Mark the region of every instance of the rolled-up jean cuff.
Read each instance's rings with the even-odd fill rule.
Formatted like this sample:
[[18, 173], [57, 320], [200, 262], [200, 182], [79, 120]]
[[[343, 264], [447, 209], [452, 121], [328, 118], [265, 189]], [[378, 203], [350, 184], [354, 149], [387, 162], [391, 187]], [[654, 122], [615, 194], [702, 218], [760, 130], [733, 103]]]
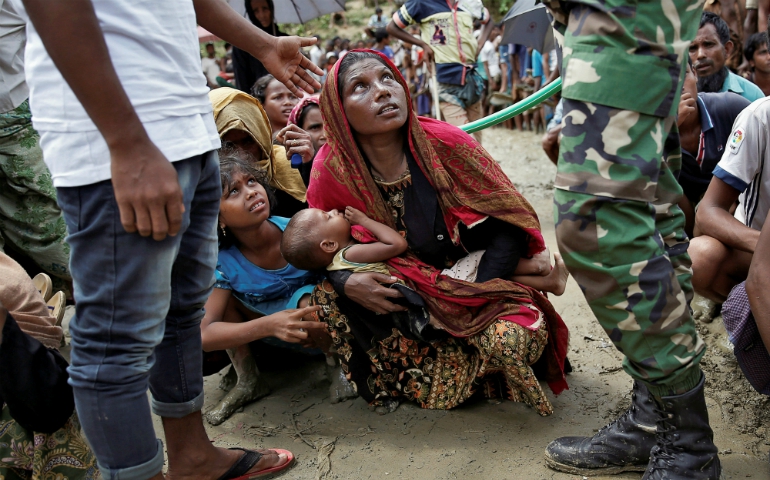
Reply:
[[140, 465], [125, 468], [115, 469], [106, 468], [97, 463], [104, 480], [146, 480], [162, 472], [164, 461], [164, 453], [163, 442], [157, 438], [157, 453], [151, 460]]
[[193, 413], [201, 410], [204, 404], [204, 394], [202, 391], [197, 397], [189, 401], [180, 403], [168, 403], [160, 402], [153, 398], [151, 402], [152, 412], [160, 417], [171, 418], [181, 418]]

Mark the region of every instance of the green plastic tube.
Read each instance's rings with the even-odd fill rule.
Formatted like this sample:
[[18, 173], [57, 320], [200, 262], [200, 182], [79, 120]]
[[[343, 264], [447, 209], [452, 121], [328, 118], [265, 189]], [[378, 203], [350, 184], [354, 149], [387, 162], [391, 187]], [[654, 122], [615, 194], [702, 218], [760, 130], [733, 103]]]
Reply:
[[491, 115], [461, 126], [460, 128], [467, 133], [471, 133], [491, 127], [522, 113], [550, 98], [553, 95], [561, 90], [562, 83], [562, 79], [558, 78], [538, 91], [515, 104]]

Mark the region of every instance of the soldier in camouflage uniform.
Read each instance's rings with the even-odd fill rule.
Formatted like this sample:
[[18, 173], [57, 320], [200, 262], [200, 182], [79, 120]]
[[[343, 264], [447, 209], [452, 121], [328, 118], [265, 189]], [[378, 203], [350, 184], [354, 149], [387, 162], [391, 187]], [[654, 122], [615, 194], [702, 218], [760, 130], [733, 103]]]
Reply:
[[704, 377], [698, 364], [706, 349], [697, 332], [688, 307], [692, 296], [691, 271], [682, 211], [676, 205], [683, 192], [675, 179], [682, 161], [675, 119], [681, 91], [688, 45], [697, 33], [703, 0], [547, 0], [558, 35], [563, 36], [563, 81], [564, 117], [555, 195], [556, 236], [565, 262], [582, 289], [593, 312], [617, 348], [625, 355], [624, 370], [635, 379], [632, 408], [591, 438], [568, 437], [555, 440], [545, 449], [548, 466], [571, 473], [585, 475], [616, 473], [631, 470], [645, 471], [643, 479], [719, 478], [720, 466], [706, 409], [704, 393]]

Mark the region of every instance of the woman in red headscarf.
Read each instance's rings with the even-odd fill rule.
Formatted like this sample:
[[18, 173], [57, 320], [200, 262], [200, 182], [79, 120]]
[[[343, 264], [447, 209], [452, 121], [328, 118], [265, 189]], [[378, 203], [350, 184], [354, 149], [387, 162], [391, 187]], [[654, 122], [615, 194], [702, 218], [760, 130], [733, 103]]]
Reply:
[[[329, 272], [331, 280], [314, 289], [312, 303], [325, 306], [317, 315], [327, 322], [344, 369], [362, 397], [381, 413], [392, 411], [403, 397], [417, 402], [424, 408], [447, 409], [459, 405], [477, 391], [531, 404], [542, 416], [552, 413], [552, 406], [538, 383], [535, 372], [557, 393], [566, 388], [564, 370], [568, 330], [541, 290], [562, 293], [567, 273], [559, 259], [553, 273], [535, 212], [485, 150], [469, 135], [446, 123], [416, 116], [412, 111], [406, 84], [396, 67], [383, 56], [372, 51], [352, 51], [337, 64], [325, 84], [320, 101], [327, 141], [315, 158], [307, 199], [310, 206], [326, 210], [353, 207], [402, 233], [410, 246], [405, 254], [386, 262], [393, 277], [371, 273]], [[462, 279], [448, 271], [471, 252], [478, 252], [472, 280]], [[400, 299], [402, 290], [386, 288], [397, 278], [418, 294], [417, 298]], [[352, 235], [360, 242], [375, 241], [371, 233], [356, 225]], [[430, 313], [430, 324], [421, 321], [415, 303], [425, 305]]]

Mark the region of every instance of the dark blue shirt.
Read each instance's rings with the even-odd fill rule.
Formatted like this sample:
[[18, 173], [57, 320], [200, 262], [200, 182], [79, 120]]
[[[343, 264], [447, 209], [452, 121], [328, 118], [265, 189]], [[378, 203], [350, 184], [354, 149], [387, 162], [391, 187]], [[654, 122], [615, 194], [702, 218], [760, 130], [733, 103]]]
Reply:
[[698, 203], [705, 192], [711, 180], [713, 171], [723, 154], [728, 140], [732, 132], [733, 123], [740, 112], [751, 103], [735, 93], [726, 92], [722, 93], [698, 93], [698, 104], [702, 131], [699, 149], [695, 152], [688, 152], [682, 148], [682, 167], [678, 180], [683, 189], [685, 194], [691, 202]]

